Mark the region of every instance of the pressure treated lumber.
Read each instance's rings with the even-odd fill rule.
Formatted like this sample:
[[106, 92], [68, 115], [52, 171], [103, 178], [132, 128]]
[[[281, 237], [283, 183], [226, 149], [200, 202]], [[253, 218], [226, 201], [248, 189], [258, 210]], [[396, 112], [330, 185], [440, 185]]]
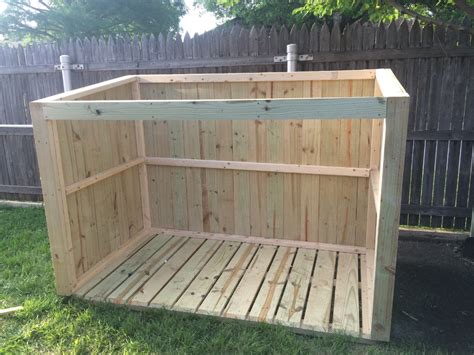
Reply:
[[286, 164], [267, 163], [257, 162], [228, 161], [218, 160], [186, 159], [151, 157], [145, 158], [145, 163], [150, 165], [182, 167], [218, 169], [267, 172], [318, 175], [348, 176], [351, 177], [369, 177], [370, 173], [370, 169], [365, 168], [343, 167], [322, 166], [312, 165]]
[[[385, 116], [386, 108], [386, 98], [367, 97], [365, 98], [336, 98], [314, 99], [288, 99], [220, 100], [170, 100], [102, 101], [53, 101], [43, 102], [44, 115], [47, 120], [164, 120], [172, 121], [177, 120], [222, 119], [233, 120], [284, 120], [290, 117], [297, 119], [335, 119], [352, 118], [379, 119]], [[337, 112], [333, 109], [335, 104], [338, 108]]]

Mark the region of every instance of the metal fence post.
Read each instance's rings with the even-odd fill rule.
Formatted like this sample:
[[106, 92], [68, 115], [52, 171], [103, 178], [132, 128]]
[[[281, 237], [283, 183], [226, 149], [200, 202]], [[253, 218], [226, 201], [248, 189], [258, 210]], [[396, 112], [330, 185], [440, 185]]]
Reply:
[[69, 56], [70, 55], [61, 55], [60, 58], [61, 71], [62, 73], [63, 87], [65, 92], [72, 90], [71, 75], [71, 60]]
[[298, 58], [297, 49], [297, 45], [295, 44], [288, 44], [287, 47], [287, 72], [296, 72], [297, 70], [297, 64]]

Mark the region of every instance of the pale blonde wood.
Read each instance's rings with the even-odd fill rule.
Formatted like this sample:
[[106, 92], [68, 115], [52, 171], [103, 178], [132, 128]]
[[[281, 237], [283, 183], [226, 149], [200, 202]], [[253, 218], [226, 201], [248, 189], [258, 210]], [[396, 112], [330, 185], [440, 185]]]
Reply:
[[376, 69], [376, 82], [380, 89], [380, 91], [383, 97], [408, 97], [407, 93], [394, 74], [391, 69]]
[[281, 294], [284, 288], [285, 282], [288, 276], [290, 268], [296, 253], [296, 248], [286, 247], [280, 246], [270, 267], [266, 275], [261, 288], [259, 292], [252, 308], [248, 316], [248, 319], [258, 321], [272, 322], [279, 304]]
[[[147, 166], [143, 164], [139, 166], [140, 189], [141, 191], [141, 199], [143, 215], [143, 220], [144, 228], [147, 229], [151, 228], [151, 221], [150, 206], [148, 186], [148, 177]], [[135, 125], [137, 148], [137, 153], [138, 157], [143, 158], [147, 157], [145, 142], [144, 125], [144, 121], [136, 121]], [[141, 100], [140, 85], [137, 79], [136, 81], [132, 83], [131, 92], [132, 99], [137, 100]]]
[[339, 253], [337, 271], [334, 301], [333, 320], [332, 329], [357, 336], [360, 334], [359, 311], [359, 293], [358, 270], [358, 257], [354, 254]]
[[106, 91], [110, 89], [136, 82], [138, 80], [136, 75], [128, 75], [98, 83], [66, 92], [55, 95], [42, 99], [36, 101], [34, 102], [41, 102], [39, 103], [59, 100], [73, 100], [97, 93]]
[[176, 251], [176, 253], [167, 260], [164, 260], [163, 266], [146, 281], [135, 294], [129, 299], [128, 303], [134, 305], [147, 305], [154, 306], [150, 303], [155, 296], [187, 261], [201, 246], [205, 240], [190, 239]]
[[126, 170], [138, 165], [144, 164], [146, 158], [140, 157], [105, 171], [89, 177], [85, 179], [72, 184], [66, 187], [66, 194], [71, 194], [88, 187], [101, 181], [121, 173]]
[[142, 265], [130, 275], [108, 295], [107, 300], [110, 302], [121, 304], [126, 303], [135, 293], [139, 292], [141, 286], [143, 286], [148, 280], [153, 275], [166, 263], [168, 259], [188, 241], [188, 238], [184, 237], [174, 237], [170, 239], [166, 238], [168, 242], [148, 259], [143, 261]]
[[336, 260], [336, 252], [321, 250], [319, 250], [318, 253], [310, 290], [308, 297], [307, 306], [304, 318], [302, 324], [304, 328], [321, 331], [329, 331], [330, 327], [330, 322], [333, 291]]
[[267, 172], [293, 174], [322, 175], [356, 177], [370, 177], [370, 169], [366, 168], [341, 167], [333, 166], [308, 165], [292, 164], [267, 163], [240, 161], [209, 160], [199, 159], [183, 159], [155, 157], [148, 157], [144, 160], [146, 164], [160, 166], [185, 167], [201, 168], [218, 169]]
[[268, 246], [260, 246], [253, 260], [242, 277], [229, 302], [223, 312], [223, 316], [233, 318], [245, 319], [250, 310], [252, 303], [257, 295], [268, 267], [272, 261], [274, 255], [278, 247], [266, 245]]
[[41, 104], [37, 103], [31, 103], [30, 107], [32, 118], [36, 149], [38, 156], [38, 160], [41, 178], [41, 182], [51, 251], [55, 275], [56, 287], [57, 292], [62, 295], [70, 295], [77, 283], [75, 263], [72, 244], [73, 246], [69, 221], [69, 213], [67, 206], [64, 177], [61, 165], [60, 151], [58, 149], [58, 141], [56, 123], [45, 121]]
[[[363, 118], [380, 119], [384, 115], [386, 108], [386, 99], [373, 97], [361, 98], [339, 98], [335, 95], [331, 97], [322, 98], [264, 99], [186, 100], [127, 100], [85, 101], [48, 101], [43, 103], [45, 119], [50, 120], [92, 120], [96, 121], [115, 120], [167, 120], [171, 121], [182, 120], [224, 119], [237, 121], [255, 119], [264, 120], [285, 120], [291, 117], [298, 119], [320, 119]], [[338, 110], [332, 109], [337, 104]]]
[[382, 159], [380, 172], [381, 176], [380, 195], [380, 215], [377, 225], [375, 248], [372, 323], [372, 339], [388, 341], [390, 335], [391, 323], [398, 238], [398, 229], [405, 153], [409, 102], [409, 98], [389, 98], [387, 106], [387, 119], [385, 123]]
[[[234, 234], [250, 235], [250, 177], [248, 171], [239, 171], [233, 170], [234, 190], [234, 194], [233, 198], [234, 204]], [[232, 121], [232, 142], [233, 160], [244, 162], [249, 160], [249, 125], [247, 121]], [[231, 97], [234, 99], [242, 99], [251, 97], [251, 92], [254, 84], [246, 82], [239, 82], [237, 83], [231, 83]]]
[[137, 75], [141, 84], [152, 83], [166, 83], [187, 82], [191, 83], [202, 82], [237, 82], [260, 81], [290, 81], [313, 80], [342, 80], [375, 79], [375, 70], [370, 69], [364, 70], [325, 71], [310, 72], [274, 73], [269, 72], [255, 73], [237, 73], [215, 74], [193, 74], [151, 75]]
[[171, 308], [188, 287], [190, 283], [221, 245], [222, 241], [209, 240], [204, 243], [179, 271], [173, 278], [150, 302], [150, 306], [155, 307]]
[[369, 302], [368, 288], [367, 267], [367, 255], [360, 255], [360, 278], [361, 298], [362, 320], [362, 331], [365, 336], [370, 336], [371, 328], [370, 330], [371, 324], [371, 318]]
[[121, 248], [108, 255], [82, 275], [73, 291], [77, 296], [83, 296], [97, 284], [101, 281], [132, 255], [139, 250], [157, 234], [144, 230], [134, 238], [125, 243]]
[[224, 241], [219, 249], [199, 273], [192, 283], [189, 286], [185, 292], [173, 307], [173, 309], [182, 311], [195, 312], [203, 300], [209, 292], [213, 284], [219, 277], [230, 260], [234, 255], [240, 246], [240, 242]]
[[284, 293], [280, 302], [278, 310], [275, 317], [275, 322], [280, 324], [300, 327], [307, 293], [316, 254], [316, 250], [304, 249], [299, 249], [295, 257], [288, 279]]
[[145, 262], [158, 250], [167, 244], [170, 237], [165, 236], [163, 237], [155, 237], [136, 253], [130, 257], [113, 272], [106, 277], [90, 290], [86, 292], [84, 296], [89, 299], [97, 301], [102, 301], [106, 299], [110, 292], [120, 285], [126, 280]]
[[213, 315], [220, 315], [229, 299], [231, 298], [237, 284], [241, 278], [257, 250], [259, 246], [252, 244], [242, 243], [239, 249], [225, 269], [204, 300], [197, 310], [198, 313]]
[[228, 234], [212, 233], [189, 231], [170, 229], [152, 228], [152, 232], [162, 234], [180, 236], [187, 236], [193, 238], [214, 239], [240, 242], [253, 243], [264, 245], [270, 245], [302, 248], [309, 249], [319, 249], [331, 251], [339, 251], [347, 253], [365, 254], [365, 248], [356, 246], [341, 245], [317, 242], [308, 242], [296, 240], [278, 239], [247, 236]]
[[24, 307], [22, 306], [15, 306], [17, 307], [13, 307], [2, 309], [0, 309], [0, 317], [2, 317], [10, 315], [22, 310], [23, 310]]

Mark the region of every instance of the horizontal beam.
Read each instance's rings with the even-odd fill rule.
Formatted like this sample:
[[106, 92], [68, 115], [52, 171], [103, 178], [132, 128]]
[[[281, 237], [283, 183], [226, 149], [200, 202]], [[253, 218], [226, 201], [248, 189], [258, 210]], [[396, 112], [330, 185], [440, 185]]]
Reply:
[[9, 185], [0, 185], [0, 193], [13, 193], [24, 194], [41, 195], [42, 191], [40, 186], [29, 186]]
[[124, 76], [105, 81], [73, 90], [55, 95], [41, 99], [34, 102], [44, 102], [66, 100], [73, 100], [97, 93], [105, 91], [109, 89], [128, 84], [137, 81], [137, 77], [134, 75], [127, 75], [129, 76]]
[[149, 165], [176, 167], [203, 168], [218, 169], [246, 171], [251, 171], [300, 174], [317, 175], [343, 176], [354, 177], [369, 177], [371, 169], [361, 168], [327, 166], [286, 164], [234, 161], [209, 160], [193, 159], [167, 158], [154, 157], [145, 158], [145, 163]]
[[177, 236], [213, 240], [221, 240], [237, 242], [261, 244], [266, 245], [271, 245], [283, 247], [293, 247], [341, 252], [347, 253], [366, 254], [366, 247], [333, 244], [327, 243], [279, 239], [238, 235], [215, 233], [170, 229], [156, 228], [152, 228], [151, 231], [157, 234]]
[[316, 80], [320, 81], [337, 80], [365, 80], [375, 79], [375, 69], [364, 69], [362, 70], [319, 71], [299, 72], [271, 72], [249, 73], [236, 73], [214, 74], [175, 74], [145, 75], [138, 75], [139, 82], [143, 84], [156, 83], [175, 83], [220, 82], [247, 82], [251, 81], [255, 82], [268, 81], [305, 81]]
[[321, 98], [287, 99], [201, 100], [163, 100], [107, 101], [54, 101], [42, 102], [45, 119], [50, 120], [188, 120], [276, 120], [301, 119], [355, 119], [359, 118], [374, 119], [384, 118], [386, 114], [386, 102], [385, 98], [369, 97], [352, 97], [350, 98]]
[[118, 174], [128, 169], [138, 165], [144, 163], [144, 158], [137, 158], [128, 162], [109, 169], [97, 174], [72, 184], [66, 187], [66, 194], [68, 195], [76, 192], [94, 184], [98, 182], [106, 179], [110, 177]]
[[[274, 56], [241, 56], [237, 57], [191, 58], [167, 60], [133, 61], [128, 61], [84, 63], [85, 71], [110, 71], [139, 70], [157, 70], [191, 68], [206, 68], [242, 66], [271, 65], [282, 65], [274, 62]], [[434, 47], [430, 48], [380, 49], [363, 50], [365, 51], [317, 52], [313, 53], [313, 59], [306, 62], [313, 63], [323, 63], [373, 60], [397, 60], [420, 58], [439, 58], [468, 57], [474, 56], [474, 50], [469, 47], [459, 47], [451, 48], [447, 51], [439, 47]], [[51, 73], [56, 72], [53, 64], [42, 64], [19, 66], [0, 67], [0, 75], [47, 73]]]
[[461, 207], [439, 206], [413, 205], [405, 204], [401, 204], [401, 214], [413, 214], [433, 216], [438, 216], [457, 217], [466, 218], [471, 217], [472, 209], [468, 207]]
[[33, 134], [33, 130], [32, 125], [24, 124], [25, 125], [15, 124], [0, 124], [0, 136], [10, 135], [21, 136], [32, 136]]

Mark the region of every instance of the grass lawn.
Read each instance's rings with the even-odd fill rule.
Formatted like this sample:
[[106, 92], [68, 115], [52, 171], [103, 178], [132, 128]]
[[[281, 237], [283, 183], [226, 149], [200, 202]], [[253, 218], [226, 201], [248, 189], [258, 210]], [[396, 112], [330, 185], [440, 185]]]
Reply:
[[24, 310], [0, 319], [0, 353], [49, 352], [105, 353], [114, 352], [140, 353], [144, 352], [167, 353], [282, 353], [286, 354], [327, 352], [334, 353], [345, 353], [353, 351], [360, 353], [416, 353], [436, 350], [425, 344], [387, 344], [363, 345], [354, 343], [344, 336], [329, 336], [320, 338], [297, 335], [282, 327], [266, 325], [253, 325], [235, 321], [222, 321], [218, 319], [179, 314], [160, 310], [139, 312], [107, 305], [95, 305], [71, 298], [58, 297], [55, 293], [52, 269], [43, 208], [16, 209], [0, 207], [0, 308], [24, 305]]

